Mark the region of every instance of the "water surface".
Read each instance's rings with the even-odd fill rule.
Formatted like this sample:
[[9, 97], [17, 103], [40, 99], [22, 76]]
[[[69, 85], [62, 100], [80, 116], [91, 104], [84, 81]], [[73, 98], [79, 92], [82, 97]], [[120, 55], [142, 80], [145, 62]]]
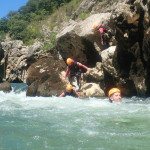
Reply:
[[0, 92], [0, 150], [63, 150], [149, 150], [150, 148], [150, 109], [150, 98], [143, 99], [134, 97], [130, 98], [123, 98], [121, 103], [109, 103], [108, 98], [94, 98], [82, 99], [70, 97], [65, 97], [61, 98], [55, 97], [26, 97], [26, 84], [13, 84], [13, 92], [5, 94], [7, 93]]

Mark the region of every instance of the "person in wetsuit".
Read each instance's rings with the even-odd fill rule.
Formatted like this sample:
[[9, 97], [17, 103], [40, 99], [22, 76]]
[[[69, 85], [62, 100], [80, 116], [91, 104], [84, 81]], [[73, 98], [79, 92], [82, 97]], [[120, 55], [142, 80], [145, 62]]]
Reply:
[[110, 89], [108, 93], [109, 99], [109, 100], [112, 104], [113, 101], [117, 101], [120, 102], [122, 98], [121, 95], [121, 91], [117, 88], [113, 88], [111, 89]]
[[95, 30], [99, 30], [101, 34], [101, 43], [104, 47], [104, 49], [106, 49], [110, 46], [109, 43], [112, 36], [112, 31], [111, 33], [112, 29], [108, 26], [102, 26], [102, 24], [98, 25], [99, 24], [95, 24], [94, 27]]
[[69, 96], [76, 97], [80, 97], [79, 94], [74, 91], [71, 84], [68, 84], [65, 91], [61, 94], [58, 96], [61, 97]]
[[68, 58], [66, 62], [68, 66], [66, 71], [65, 78], [65, 80], [67, 76], [68, 76], [70, 84], [72, 85], [72, 78], [75, 76], [77, 79], [77, 90], [81, 88], [80, 87], [79, 79], [81, 75], [81, 69], [83, 68], [87, 70], [91, 69], [86, 66], [78, 62], [77, 62], [70, 58]]

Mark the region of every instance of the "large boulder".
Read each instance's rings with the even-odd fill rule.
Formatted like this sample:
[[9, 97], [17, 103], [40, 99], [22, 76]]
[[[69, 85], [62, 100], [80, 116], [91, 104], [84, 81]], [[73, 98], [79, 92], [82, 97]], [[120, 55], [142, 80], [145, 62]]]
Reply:
[[99, 13], [101, 14], [96, 14], [89, 17], [85, 20], [78, 23], [76, 22], [74, 22], [57, 35], [57, 48], [59, 51], [64, 60], [66, 60], [66, 58], [70, 57], [84, 64], [86, 64], [94, 67], [96, 64], [96, 62], [100, 62], [101, 60], [101, 58], [99, 54], [102, 49], [100, 42], [100, 33], [98, 32], [95, 33], [93, 26], [95, 24], [101, 24], [101, 23], [105, 24], [109, 24], [111, 19], [111, 14], [109, 13]]
[[112, 46], [107, 49], [101, 52], [102, 61], [103, 67], [105, 70], [106, 71], [113, 76], [117, 78], [118, 76], [117, 71], [113, 64], [113, 58], [116, 48], [116, 46]]
[[2, 82], [4, 83], [0, 84], [0, 91], [9, 92], [13, 89], [12, 88], [9, 82], [5, 81], [7, 82]]
[[101, 97], [105, 96], [105, 95], [104, 91], [100, 88], [99, 84], [93, 83], [87, 83], [83, 85], [81, 89], [82, 90], [81, 95], [85, 97]]
[[27, 85], [28, 83], [27, 96], [47, 96], [58, 95], [62, 92], [63, 92], [66, 86], [66, 82], [64, 81], [63, 80], [63, 73], [61, 74], [66, 68], [66, 65], [63, 60], [59, 60], [55, 59], [52, 57], [43, 57], [45, 58], [41, 58], [36, 62], [31, 65], [28, 70]]

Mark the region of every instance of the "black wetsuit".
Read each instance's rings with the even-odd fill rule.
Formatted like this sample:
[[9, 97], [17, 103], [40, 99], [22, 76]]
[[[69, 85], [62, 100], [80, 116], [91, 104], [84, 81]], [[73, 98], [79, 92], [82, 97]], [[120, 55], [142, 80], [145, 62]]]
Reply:
[[75, 76], [76, 76], [77, 80], [77, 84], [79, 87], [79, 79], [81, 74], [80, 67], [78, 66], [76, 61], [73, 62], [75, 63], [70, 64], [72, 65], [67, 67], [70, 69], [70, 74], [68, 76], [70, 84], [72, 84], [72, 77]]
[[66, 96], [70, 96], [77, 97], [76, 93], [73, 89], [69, 94], [67, 91], [64, 91], [64, 95], [65, 93], [64, 98]]
[[110, 98], [109, 101], [111, 104], [113, 102]]
[[104, 33], [103, 31], [102, 35], [104, 45], [104, 49], [106, 49], [110, 46], [109, 43], [110, 40], [112, 36], [111, 29], [110, 27], [106, 26], [102, 26], [97, 29], [98, 31], [99, 29], [102, 28], [104, 29]]

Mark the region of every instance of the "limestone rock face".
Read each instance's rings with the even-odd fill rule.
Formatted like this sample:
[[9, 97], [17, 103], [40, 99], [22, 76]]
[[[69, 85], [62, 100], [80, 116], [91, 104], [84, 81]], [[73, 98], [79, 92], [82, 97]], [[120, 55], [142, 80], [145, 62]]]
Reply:
[[146, 0], [146, 1], [133, 0], [135, 1], [128, 0], [123, 1], [125, 2], [120, 3], [120, 4], [114, 12], [113, 14], [113, 18], [115, 22], [116, 34], [116, 39], [118, 43], [113, 61], [115, 66], [117, 69], [118, 77], [119, 75], [121, 79], [122, 77], [126, 83], [127, 79], [128, 81], [133, 82], [132, 83], [129, 88], [134, 86], [135, 90], [134, 90], [135, 95], [142, 96], [150, 96], [150, 70], [149, 72], [150, 64], [150, 47], [149, 49], [150, 42], [150, 31], [149, 25], [150, 23], [150, 12], [149, 14], [150, 1]]
[[5, 52], [3, 60], [4, 60], [3, 63], [5, 63], [4, 69], [2, 70], [6, 71], [6, 77], [5, 75], [6, 80], [13, 82], [22, 82], [26, 83], [27, 73], [28, 65], [29, 67], [30, 63], [31, 56], [33, 60], [33, 58], [38, 55], [39, 48], [40, 48], [42, 44], [39, 42], [34, 43], [33, 45], [28, 47], [29, 46], [24, 46], [22, 41], [17, 40], [15, 41], [9, 41], [4, 43], [3, 48]]
[[79, 7], [78, 8], [72, 16], [72, 19], [76, 19], [78, 16], [80, 14], [88, 10], [89, 11], [91, 11], [93, 7], [96, 3], [96, 1], [94, 0], [83, 0]]
[[2, 82], [4, 83], [0, 84], [0, 91], [9, 92], [13, 89], [12, 88], [9, 82], [5, 81], [7, 82]]

